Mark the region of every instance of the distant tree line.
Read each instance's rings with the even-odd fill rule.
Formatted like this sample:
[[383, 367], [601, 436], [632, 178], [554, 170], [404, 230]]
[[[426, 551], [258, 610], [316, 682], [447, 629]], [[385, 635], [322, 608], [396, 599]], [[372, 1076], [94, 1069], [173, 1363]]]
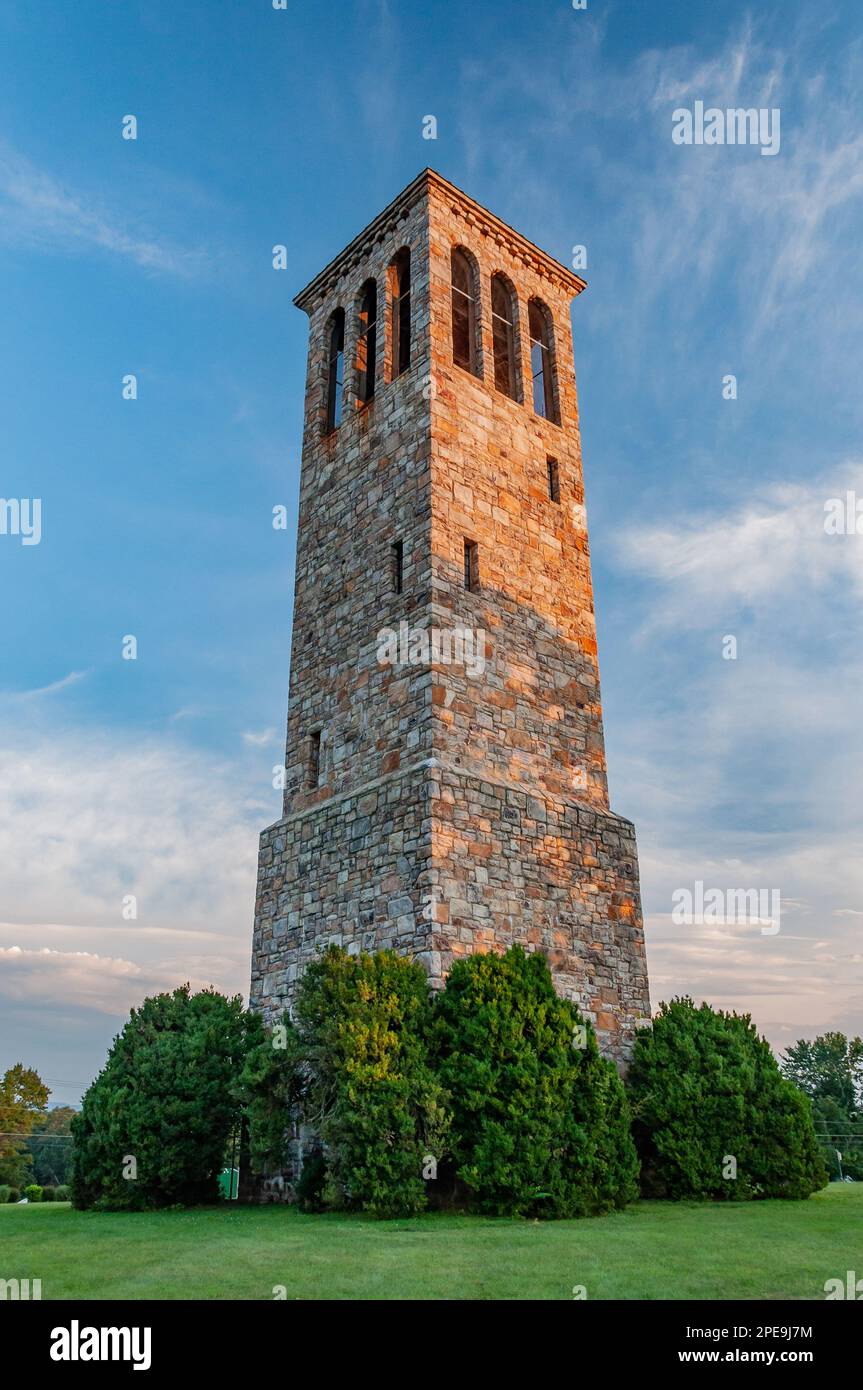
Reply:
[[829, 1032], [810, 1041], [801, 1040], [786, 1051], [782, 1063], [783, 1073], [810, 1098], [817, 1140], [830, 1177], [847, 1177], [863, 1182], [863, 1040], [858, 1037], [850, 1039], [840, 1032]]
[[50, 1192], [67, 1183], [71, 1171], [72, 1153], [71, 1122], [75, 1109], [68, 1106], [49, 1107], [50, 1091], [36, 1071], [19, 1062], [8, 1068], [0, 1080], [0, 1200], [18, 1200], [26, 1186], [45, 1188]]

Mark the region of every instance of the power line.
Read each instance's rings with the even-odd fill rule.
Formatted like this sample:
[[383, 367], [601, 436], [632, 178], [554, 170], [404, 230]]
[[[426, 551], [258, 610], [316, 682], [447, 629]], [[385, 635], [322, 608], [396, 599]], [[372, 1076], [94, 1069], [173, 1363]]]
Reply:
[[56, 1140], [70, 1141], [75, 1137], [70, 1134], [30, 1133], [26, 1133], [4, 1132], [0, 1131], [0, 1139], [15, 1139]]

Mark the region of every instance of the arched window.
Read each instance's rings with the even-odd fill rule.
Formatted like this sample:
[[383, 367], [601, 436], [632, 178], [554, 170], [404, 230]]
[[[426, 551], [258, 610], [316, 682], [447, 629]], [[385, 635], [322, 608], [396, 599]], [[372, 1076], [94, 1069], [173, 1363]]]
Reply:
[[537, 300], [530, 300], [528, 307], [528, 323], [529, 329], [533, 402], [535, 414], [559, 424], [555, 400], [553, 373], [553, 362], [551, 316], [546, 306]]
[[343, 309], [337, 308], [332, 316], [328, 345], [327, 409], [326, 414], [326, 428], [329, 433], [341, 424], [344, 375], [345, 314]]
[[411, 346], [411, 311], [410, 250], [404, 247], [397, 254], [389, 268], [389, 277], [391, 312], [391, 379], [395, 379], [410, 366]]
[[511, 287], [504, 276], [495, 273], [491, 282], [492, 328], [495, 388], [513, 399], [517, 399], [515, 351], [515, 327], [516, 301]]
[[451, 254], [452, 345], [454, 363], [478, 376], [478, 364], [476, 322], [476, 302], [474, 292], [473, 266], [466, 252], [460, 248], [453, 248]]
[[375, 392], [377, 296], [377, 288], [375, 280], [368, 280], [362, 288], [360, 302], [356, 361], [358, 384], [358, 396], [360, 403], [367, 403], [373, 399]]

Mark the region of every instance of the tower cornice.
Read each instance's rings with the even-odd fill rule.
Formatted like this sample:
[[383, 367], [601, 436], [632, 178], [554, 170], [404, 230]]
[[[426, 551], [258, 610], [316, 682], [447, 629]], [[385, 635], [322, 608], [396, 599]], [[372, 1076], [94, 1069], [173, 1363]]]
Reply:
[[310, 315], [317, 302], [328, 297], [341, 279], [346, 278], [365, 261], [372, 247], [395, 236], [400, 223], [406, 220], [417, 202], [433, 191], [448, 204], [450, 210], [460, 216], [481, 235], [497, 243], [513, 257], [553, 284], [556, 290], [573, 298], [586, 289], [586, 282], [432, 169], [426, 168], [326, 266], [294, 299], [294, 304]]

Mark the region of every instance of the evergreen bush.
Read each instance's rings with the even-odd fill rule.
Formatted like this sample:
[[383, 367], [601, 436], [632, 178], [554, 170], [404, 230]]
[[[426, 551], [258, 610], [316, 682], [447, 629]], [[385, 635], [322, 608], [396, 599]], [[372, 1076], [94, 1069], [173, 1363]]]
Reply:
[[749, 1016], [718, 1011], [685, 997], [661, 1006], [650, 1027], [639, 1031], [627, 1082], [634, 1119], [633, 1130], [642, 1165], [642, 1191], [649, 1197], [735, 1200], [761, 1197], [806, 1198], [826, 1184], [827, 1176], [818, 1150], [809, 1101], [781, 1072], [767, 1041], [759, 1036]]
[[81, 1111], [72, 1119], [73, 1149], [71, 1191], [77, 1208], [138, 1209], [218, 1200], [217, 1177], [223, 1166], [228, 1135], [241, 1116], [239, 1077], [250, 1046], [264, 1032], [258, 1015], [244, 1012], [240, 996], [229, 999], [211, 989], [192, 994], [188, 985], [144, 1000], [115, 1040], [104, 1068], [85, 1094]]
[[454, 963], [436, 1005], [436, 1046], [440, 1077], [452, 1107], [452, 1146], [456, 1172], [475, 1210], [496, 1214], [557, 1217], [584, 1216], [622, 1207], [637, 1195], [637, 1160], [631, 1136], [629, 1110], [624, 1088], [613, 1064], [600, 1056], [592, 1027], [581, 1016], [574, 1005], [556, 994], [545, 958], [514, 946], [503, 955], [472, 955]]

